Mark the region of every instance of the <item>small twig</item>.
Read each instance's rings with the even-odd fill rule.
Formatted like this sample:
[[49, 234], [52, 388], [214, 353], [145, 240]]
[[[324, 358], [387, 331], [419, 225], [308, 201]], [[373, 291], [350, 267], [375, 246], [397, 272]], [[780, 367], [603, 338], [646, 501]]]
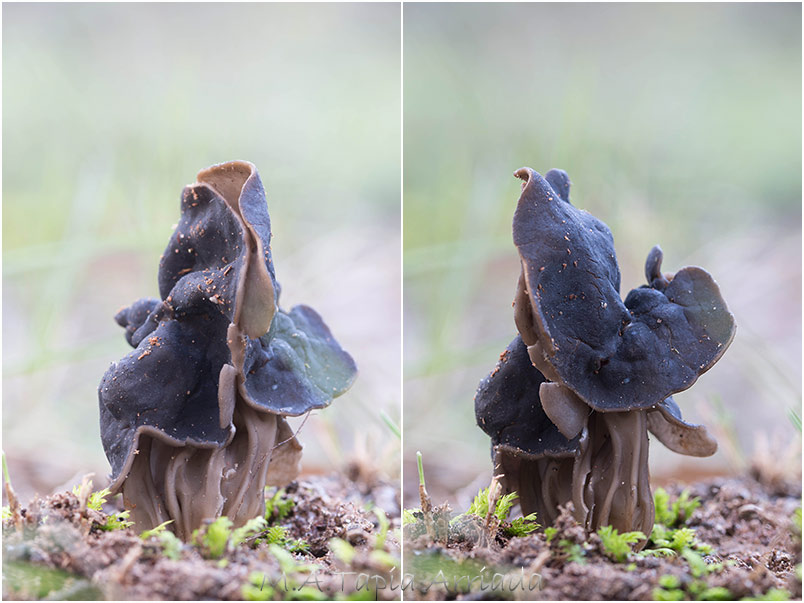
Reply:
[[9, 504], [10, 511], [17, 529], [21, 530], [23, 526], [23, 521], [21, 513], [21, 507], [17, 496], [12, 486], [8, 469], [6, 458], [4, 452], [0, 455], [2, 462], [2, 467], [5, 491]]
[[305, 416], [301, 423], [297, 429], [290, 437], [283, 441], [279, 443], [274, 445], [272, 449], [271, 448], [272, 452], [281, 446], [289, 442], [296, 437], [303, 427], [309, 417], [310, 417], [311, 411], [308, 411]]
[[503, 476], [494, 475], [490, 483], [488, 491], [488, 506], [486, 515], [484, 519], [483, 529], [481, 542], [481, 546], [485, 546], [494, 541], [494, 536], [499, 525], [495, 512], [497, 503], [499, 499], [502, 488], [498, 480]]
[[87, 519], [87, 521], [83, 522], [83, 535], [86, 537], [91, 530], [93, 522], [88, 511], [88, 502], [93, 491], [93, 483], [91, 479], [96, 474], [92, 473], [83, 475], [81, 484], [78, 491], [79, 506], [79, 510], [83, 518]]
[[120, 563], [114, 568], [114, 572], [116, 575], [117, 581], [121, 584], [125, 583], [124, 579], [133, 566], [134, 566], [142, 555], [143, 549], [142, 545], [138, 542], [128, 551]]
[[485, 527], [488, 528], [491, 522], [491, 519], [494, 515], [496, 509], [496, 505], [500, 495], [501, 487], [499, 483], [499, 476], [494, 475], [491, 480], [488, 492], [488, 507], [484, 523]]
[[424, 521], [428, 536], [434, 541], [436, 540], [436, 533], [432, 511], [433, 507], [431, 499], [426, 490], [421, 452], [417, 450], [417, 463], [419, 478], [419, 490], [422, 512], [424, 517]]
[[533, 574], [537, 574], [542, 568], [546, 562], [550, 559], [551, 555], [551, 551], [548, 549], [541, 552], [537, 557], [535, 561], [531, 565], [529, 569]]
[[94, 473], [88, 473], [83, 476], [78, 495], [80, 506], [80, 510], [83, 511], [87, 509], [88, 501], [93, 490], [93, 484], [91, 478], [94, 477]]

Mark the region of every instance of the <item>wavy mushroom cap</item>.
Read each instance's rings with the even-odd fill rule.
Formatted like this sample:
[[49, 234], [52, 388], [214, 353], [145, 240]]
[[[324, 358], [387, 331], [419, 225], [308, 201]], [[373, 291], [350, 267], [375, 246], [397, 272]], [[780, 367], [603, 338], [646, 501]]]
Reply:
[[125, 328], [125, 337], [127, 342], [133, 347], [137, 347], [144, 337], [154, 330], [158, 325], [159, 320], [154, 321], [158, 316], [152, 312], [161, 304], [161, 300], [154, 298], [144, 298], [139, 300], [130, 306], [122, 309], [115, 316], [115, 320], [120, 326]]
[[648, 414], [648, 428], [667, 448], [675, 452], [691, 456], [703, 457], [710, 456], [717, 451], [717, 442], [708, 432], [705, 426], [684, 422], [680, 409], [671, 396], [658, 405], [656, 411]]
[[[518, 335], [502, 354], [494, 370], [480, 383], [475, 398], [475, 409], [477, 424], [491, 438], [493, 451], [509, 454], [519, 458], [534, 460], [545, 457], [564, 458], [574, 456], [578, 450], [583, 430], [592, 411], [584, 404], [581, 409], [574, 400], [561, 396], [555, 399], [555, 389], [563, 386], [548, 382], [540, 371], [532, 365], [524, 342]], [[691, 456], [711, 456], [718, 446], [704, 426], [688, 423], [683, 420], [680, 408], [670, 396], [648, 411], [647, 420], [648, 428], [666, 447], [675, 452]]]
[[159, 284], [162, 300], [142, 299], [117, 314], [117, 322], [126, 329], [126, 340], [136, 349], [107, 370], [99, 387], [102, 441], [112, 468], [113, 489], [124, 481], [136, 452], [139, 435], [145, 433], [176, 446], [191, 444], [204, 449], [224, 446], [233, 435], [232, 417], [238, 391], [255, 410], [282, 415], [297, 415], [325, 406], [351, 386], [357, 371], [353, 360], [339, 345], [319, 316], [307, 306], [296, 306], [288, 314], [277, 308], [277, 291], [270, 251], [270, 224], [264, 190], [253, 164], [233, 161], [201, 171], [196, 184], [186, 187], [181, 199], [181, 218], [160, 261]]
[[[633, 290], [623, 303], [619, 294], [620, 274], [609, 227], [587, 212], [576, 208], [569, 202], [569, 179], [564, 171], [552, 170], [544, 177], [527, 167], [515, 173], [524, 183], [513, 221], [513, 235], [522, 263], [524, 295], [517, 298], [517, 326], [528, 346], [538, 345], [548, 371], [594, 409], [605, 412], [652, 408], [674, 393], [687, 389], [720, 358], [734, 337], [735, 325], [716, 283], [705, 270], [695, 267], [683, 268], [670, 280], [660, 274], [661, 250], [654, 248], [646, 265], [650, 285]], [[521, 308], [523, 298], [529, 307]]]
[[180, 220], [161, 259], [158, 278], [160, 294], [177, 312], [194, 312], [209, 303], [215, 312], [223, 314], [251, 337], [259, 337], [268, 331], [275, 311], [277, 294], [270, 248], [271, 230], [264, 189], [254, 165], [246, 162], [232, 162], [202, 170], [198, 175], [199, 182], [185, 188], [182, 195]]
[[271, 331], [261, 338], [250, 343], [244, 359], [243, 373], [246, 377], [240, 391], [245, 401], [256, 409], [284, 415], [297, 416], [314, 409], [326, 407], [334, 397], [339, 396], [351, 386], [357, 374], [357, 368], [351, 356], [341, 348], [322, 319], [312, 308], [302, 305], [294, 307], [289, 313], [280, 312], [276, 315]]
[[546, 456], [555, 457], [568, 457], [575, 454], [579, 443], [579, 437], [566, 438], [548, 417], [543, 408], [540, 398], [540, 386], [546, 382], [545, 376], [531, 364], [526, 345], [518, 335], [501, 355], [495, 369], [480, 383], [475, 398], [475, 412], [478, 426], [491, 437], [493, 449], [509, 452], [518, 456], [534, 459]]

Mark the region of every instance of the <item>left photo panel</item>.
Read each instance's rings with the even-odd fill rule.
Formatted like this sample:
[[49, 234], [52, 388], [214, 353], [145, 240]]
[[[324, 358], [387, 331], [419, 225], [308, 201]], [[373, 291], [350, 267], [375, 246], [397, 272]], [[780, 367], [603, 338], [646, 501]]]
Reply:
[[222, 599], [243, 600], [400, 598], [400, 582], [401, 242], [400, 8], [398, 4], [12, 4], [3, 6], [2, 324], [3, 599]]

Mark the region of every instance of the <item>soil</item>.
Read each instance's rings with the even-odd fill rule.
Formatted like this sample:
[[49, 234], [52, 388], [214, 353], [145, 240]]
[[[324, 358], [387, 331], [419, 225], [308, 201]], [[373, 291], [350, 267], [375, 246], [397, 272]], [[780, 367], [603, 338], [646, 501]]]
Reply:
[[[144, 540], [131, 528], [108, 531], [101, 530], [113, 508], [95, 512], [70, 491], [35, 500], [3, 522], [3, 599], [154, 600], [236, 600], [329, 599], [348, 598], [393, 600], [400, 594], [383, 585], [390, 584], [399, 565], [399, 520], [398, 488], [378, 479], [371, 485], [353, 482], [341, 475], [313, 477], [290, 483], [282, 499], [294, 501], [286, 515], [270, 524], [286, 527], [288, 539], [304, 539], [308, 550], [283, 554], [257, 537], [236, 546], [229, 545], [220, 557], [212, 555], [200, 544], [184, 544], [172, 559], [157, 535]], [[340, 539], [350, 544], [333, 550], [332, 539]], [[385, 530], [377, 514], [383, 509], [388, 526]]]
[[[605, 553], [598, 534], [586, 535], [566, 508], [556, 522], [557, 532], [549, 542], [541, 530], [522, 537], [508, 537], [499, 529], [490, 537], [482, 538], [482, 521], [476, 521], [467, 538], [444, 537], [436, 531], [436, 538], [426, 535], [421, 522], [405, 525], [405, 574], [416, 574], [411, 598], [423, 600], [484, 600], [507, 599], [536, 600], [630, 600], [718, 598], [731, 600], [764, 596], [801, 599], [801, 529], [794, 526], [793, 515], [801, 506], [801, 483], [773, 483], [747, 476], [739, 478], [710, 478], [683, 488], [677, 485], [666, 488], [673, 502], [685, 488], [702, 502], [686, 521], [686, 526], [694, 530], [698, 541], [711, 545], [711, 554], [701, 554], [706, 570], [695, 569], [683, 556], [660, 557], [632, 555], [622, 562], [612, 561]], [[438, 520], [441, 507], [435, 510], [435, 525]]]

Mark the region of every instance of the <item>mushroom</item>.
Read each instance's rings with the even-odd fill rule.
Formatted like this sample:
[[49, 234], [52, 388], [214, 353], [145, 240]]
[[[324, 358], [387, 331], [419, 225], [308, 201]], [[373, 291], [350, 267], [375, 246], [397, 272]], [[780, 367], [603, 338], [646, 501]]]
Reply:
[[620, 296], [620, 274], [609, 227], [590, 214], [573, 206], [569, 200], [570, 181], [565, 171], [551, 170], [544, 177], [526, 167], [514, 174], [524, 181], [513, 221], [513, 237], [521, 259], [521, 271], [514, 302], [514, 318], [518, 333], [492, 372], [480, 385], [474, 401], [478, 425], [491, 437], [494, 464], [505, 474], [502, 482], [507, 491], [518, 491], [523, 514], [537, 512], [546, 526], [557, 518], [559, 506], [572, 501], [576, 518], [589, 532], [608, 524], [622, 531], [639, 530], [649, 535], [654, 519], [648, 464], [648, 430], [674, 452], [696, 456], [713, 455], [718, 445], [703, 426], [686, 423], [671, 395], [687, 389], [722, 356], [734, 337], [735, 323], [712, 277], [700, 267], [685, 267], [674, 275], [661, 273], [662, 251], [657, 245], [649, 253], [645, 268], [648, 284], [631, 291], [623, 302]]
[[316, 311], [300, 304], [287, 312], [277, 306], [279, 293], [270, 252], [271, 229], [264, 190], [254, 165], [238, 161], [213, 166], [198, 173], [197, 183], [185, 187], [181, 201], [181, 218], [160, 261], [158, 280], [161, 299], [145, 298], [116, 314], [134, 350], [107, 370], [99, 387], [101, 439], [112, 469], [110, 490], [123, 493], [124, 504], [139, 530], [149, 529], [168, 520], [178, 536], [186, 541], [204, 520], [226, 514], [237, 526], [264, 512], [264, 486], [286, 484], [296, 477], [302, 448], [285, 418], [324, 407], [350, 387], [356, 375], [355, 361], [339, 345]]

